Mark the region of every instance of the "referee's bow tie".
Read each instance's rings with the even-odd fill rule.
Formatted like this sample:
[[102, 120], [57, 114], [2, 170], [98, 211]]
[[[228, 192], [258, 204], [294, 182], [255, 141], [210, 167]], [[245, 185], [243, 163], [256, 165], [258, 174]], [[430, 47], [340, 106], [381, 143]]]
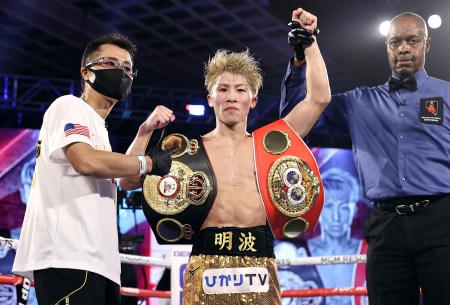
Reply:
[[391, 91], [395, 91], [400, 89], [401, 88], [407, 89], [408, 90], [413, 91], [417, 90], [417, 84], [416, 80], [413, 75], [402, 80], [397, 79], [392, 77], [389, 78], [389, 90]]

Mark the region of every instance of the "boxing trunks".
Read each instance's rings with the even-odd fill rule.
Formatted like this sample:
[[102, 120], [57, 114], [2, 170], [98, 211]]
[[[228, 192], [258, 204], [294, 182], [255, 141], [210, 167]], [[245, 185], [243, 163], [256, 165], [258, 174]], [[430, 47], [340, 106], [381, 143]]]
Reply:
[[192, 252], [184, 274], [183, 305], [195, 305], [199, 304], [212, 305], [230, 305], [245, 304], [274, 305], [281, 304], [280, 294], [276, 263], [273, 251], [273, 236], [268, 225], [248, 228], [225, 227], [221, 228], [206, 228], [194, 235]]

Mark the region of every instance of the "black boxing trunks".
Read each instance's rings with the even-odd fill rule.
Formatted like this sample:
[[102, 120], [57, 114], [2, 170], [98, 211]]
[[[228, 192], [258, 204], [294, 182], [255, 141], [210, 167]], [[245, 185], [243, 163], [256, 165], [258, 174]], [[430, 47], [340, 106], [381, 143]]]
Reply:
[[273, 251], [273, 235], [267, 225], [248, 228], [225, 227], [221, 228], [208, 228], [200, 231], [194, 238], [192, 252], [184, 274], [183, 305], [195, 305], [199, 304], [210, 305], [234, 305], [243, 304], [276, 305], [281, 304], [280, 290], [277, 274], [277, 267]]

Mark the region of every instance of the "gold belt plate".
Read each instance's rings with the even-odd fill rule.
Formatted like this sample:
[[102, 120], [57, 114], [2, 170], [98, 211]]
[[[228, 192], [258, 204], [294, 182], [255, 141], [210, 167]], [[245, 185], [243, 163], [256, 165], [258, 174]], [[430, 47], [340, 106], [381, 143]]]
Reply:
[[287, 155], [276, 160], [269, 170], [268, 181], [268, 187], [271, 199], [279, 211], [283, 214], [290, 217], [297, 217], [309, 211], [314, 204], [320, 192], [320, 184], [318, 178], [306, 163], [296, 156]]
[[205, 203], [209, 193], [213, 190], [210, 181], [205, 173], [201, 171], [194, 171], [184, 163], [173, 160], [171, 169], [169, 174], [163, 177], [152, 175], [147, 175], [143, 184], [143, 193], [146, 201], [153, 210], [160, 214], [167, 215], [174, 215], [182, 212], [190, 205], [201, 205]]

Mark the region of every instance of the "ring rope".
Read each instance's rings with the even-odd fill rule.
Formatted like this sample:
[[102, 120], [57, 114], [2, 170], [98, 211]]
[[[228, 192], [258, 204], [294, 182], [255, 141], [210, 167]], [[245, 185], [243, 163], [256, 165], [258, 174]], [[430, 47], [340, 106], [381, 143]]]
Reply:
[[[357, 264], [366, 262], [366, 255], [338, 255], [334, 256], [325, 256], [305, 257], [285, 259], [276, 259], [278, 266], [290, 266], [313, 265], [349, 264]], [[151, 265], [169, 268], [171, 267], [170, 260], [166, 259], [157, 258], [126, 254], [121, 253], [120, 256], [121, 262], [136, 265]], [[0, 248], [6, 247], [9, 248], [16, 249], [19, 241], [17, 240], [0, 237]]]
[[[140, 256], [120, 253], [120, 258], [121, 262], [134, 265], [150, 265], [163, 267], [170, 268], [170, 261], [166, 259], [151, 257]], [[19, 242], [18, 240], [0, 237], [0, 248], [6, 248], [17, 249]]]
[[280, 293], [283, 298], [297, 298], [308, 297], [331, 296], [362, 296], [367, 295], [367, 287], [353, 287], [351, 288], [319, 288], [307, 289], [289, 290], [285, 290]]
[[[364, 287], [356, 287], [354, 288], [320, 288], [310, 289], [286, 290], [281, 292], [281, 298], [294, 298], [328, 296], [346, 296], [367, 295], [367, 289]], [[162, 291], [143, 289], [125, 287], [121, 287], [120, 291], [123, 296], [132, 296], [140, 298], [159, 298], [170, 299], [171, 295], [171, 291]], [[0, 275], [0, 284], [18, 285], [23, 282], [23, 278], [18, 276]]]

